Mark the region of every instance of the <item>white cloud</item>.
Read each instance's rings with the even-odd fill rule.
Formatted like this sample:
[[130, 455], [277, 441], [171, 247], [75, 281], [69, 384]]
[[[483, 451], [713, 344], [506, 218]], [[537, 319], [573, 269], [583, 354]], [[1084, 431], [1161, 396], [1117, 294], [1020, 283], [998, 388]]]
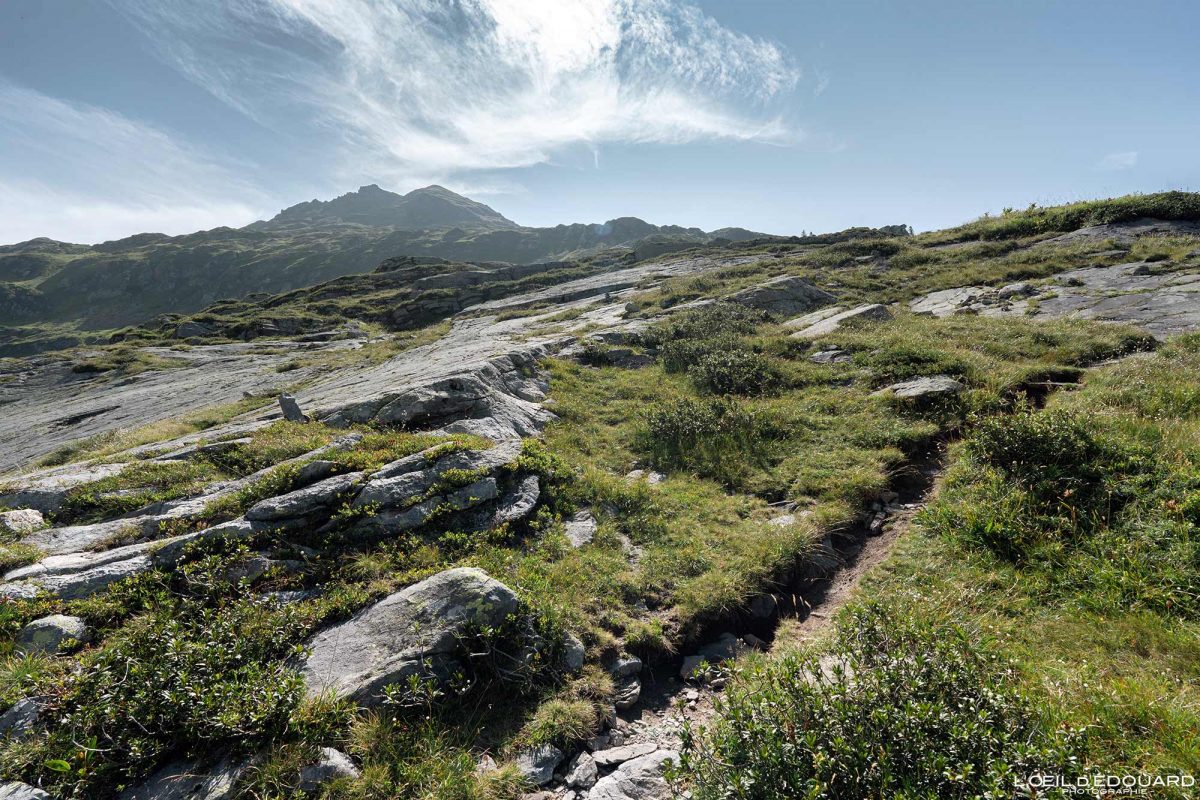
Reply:
[[219, 164], [214, 158], [175, 139], [167, 132], [101, 108], [59, 100], [0, 80], [0, 243], [43, 236], [80, 242], [92, 242], [147, 231], [181, 233], [222, 224], [244, 224], [262, 215], [252, 207], [269, 208], [261, 193], [240, 179], [236, 170]]
[[627, 142], [680, 143], [709, 138], [785, 142], [800, 138], [775, 107], [800, 80], [799, 70], [777, 45], [727, 29], [690, 4], [657, 0], [213, 0], [109, 0], [157, 41], [162, 56], [211, 92], [266, 125], [280, 129], [304, 118], [340, 143], [334, 175], [342, 181], [368, 177], [403, 185], [478, 171], [524, 167], [548, 161], [555, 152], [570, 145]]
[[1097, 164], [1097, 169], [1112, 171], [1118, 171], [1131, 169], [1138, 164], [1138, 151], [1123, 151], [1110, 153], [1103, 157]]

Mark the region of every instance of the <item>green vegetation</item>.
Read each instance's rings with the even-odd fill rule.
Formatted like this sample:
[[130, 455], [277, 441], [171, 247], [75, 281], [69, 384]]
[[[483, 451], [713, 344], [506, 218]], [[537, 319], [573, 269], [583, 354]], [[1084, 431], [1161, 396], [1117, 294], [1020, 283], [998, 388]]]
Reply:
[[[1131, 358], [1089, 373], [1081, 390], [1053, 395], [1049, 407], [980, 419], [952, 452], [952, 465], [938, 494], [886, 564], [864, 586], [872, 610], [845, 612], [833, 642], [813, 642], [803, 653], [745, 672], [713, 728], [694, 737], [687, 773], [701, 796], [756, 796], [738, 782], [762, 777], [762, 785], [812, 786], [831, 775], [832, 765], [871, 751], [877, 769], [838, 771], [838, 777], [876, 775], [889, 797], [985, 796], [989, 784], [1007, 798], [1012, 784], [1030, 772], [1193, 775], [1200, 769], [1200, 696], [1199, 593], [1200, 401], [1193, 376], [1200, 367], [1200, 337], [1191, 334], [1148, 356]], [[1027, 741], [1031, 747], [993, 751], [995, 759], [966, 772], [954, 768], [965, 749], [930, 736], [919, 724], [944, 698], [923, 693], [946, 664], [947, 647], [957, 676], [949, 686], [1022, 710], [1016, 717], [994, 710], [972, 717], [972, 747]], [[854, 665], [848, 678], [812, 677], [815, 659], [855, 662], [860, 641], [879, 659]], [[850, 722], [871, 725], [831, 739], [826, 713]], [[893, 636], [920, 644], [917, 658], [893, 657]], [[1004, 668], [960, 671], [968, 651]], [[878, 686], [918, 702], [881, 705], [873, 693]], [[1158, 788], [1152, 796], [1186, 798], [1188, 789]], [[878, 615], [889, 620], [881, 635], [862, 623]], [[702, 760], [710, 752], [734, 768], [722, 770]], [[933, 728], [957, 731], [953, 712]], [[776, 733], [788, 722], [796, 726], [794, 735]], [[952, 758], [933, 771], [933, 756]], [[939, 789], [929, 780], [958, 780]], [[924, 741], [924, 752], [909, 747]]]
[[790, 800], [794, 798], [940, 800], [951, 798], [1010, 798], [1021, 781], [1033, 772], [1076, 777], [1080, 733], [1052, 729], [1016, 688], [1010, 665], [959, 629], [913, 621], [875, 606], [845, 613], [836, 639], [820, 655], [794, 653], [746, 669], [718, 704], [718, 721], [706, 732], [685, 734], [680, 768], [697, 800]]

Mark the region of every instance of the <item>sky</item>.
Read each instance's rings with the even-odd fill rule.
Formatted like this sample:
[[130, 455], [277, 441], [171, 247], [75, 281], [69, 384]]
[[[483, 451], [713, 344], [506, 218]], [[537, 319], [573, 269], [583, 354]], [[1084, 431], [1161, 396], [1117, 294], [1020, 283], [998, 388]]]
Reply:
[[1200, 4], [1189, 0], [418, 0], [1, 0], [0, 5], [0, 243], [42, 236], [91, 244], [149, 230], [174, 234], [266, 218], [299, 201], [330, 198], [371, 182], [401, 193], [435, 182], [484, 202], [521, 224], [539, 226], [637, 216], [655, 223], [717, 228], [731, 225], [782, 234], [904, 223], [926, 231], [1004, 209], [1167, 189], [1200, 190]]

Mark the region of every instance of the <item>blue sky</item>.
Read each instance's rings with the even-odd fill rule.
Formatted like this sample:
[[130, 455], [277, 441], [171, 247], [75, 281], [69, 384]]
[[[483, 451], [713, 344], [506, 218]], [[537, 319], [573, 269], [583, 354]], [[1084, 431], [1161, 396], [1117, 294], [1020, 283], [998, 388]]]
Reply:
[[712, 229], [732, 224], [775, 233], [901, 223], [929, 230], [1004, 208], [1171, 188], [1200, 190], [1200, 2], [1151, 0], [943, 0], [302, 0], [4, 0], [0, 5], [0, 243], [41, 235], [90, 243], [148, 230], [180, 233], [222, 225], [242, 225], [299, 201], [333, 196], [373, 181], [398, 192], [437, 182], [481, 200], [524, 225], [601, 221], [621, 214]]

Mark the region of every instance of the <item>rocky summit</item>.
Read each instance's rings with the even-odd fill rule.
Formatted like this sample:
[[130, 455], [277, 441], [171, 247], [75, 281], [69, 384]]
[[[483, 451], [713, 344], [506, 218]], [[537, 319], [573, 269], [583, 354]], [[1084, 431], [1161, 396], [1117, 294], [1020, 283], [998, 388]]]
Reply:
[[[796, 237], [713, 236], [683, 228], [653, 248], [636, 221], [613, 221], [611, 230], [536, 232], [438, 186], [400, 195], [370, 186], [331, 201], [303, 203], [249, 228], [172, 239], [172, 270], [202, 280], [182, 254], [199, 243], [267, 241], [324, 228], [339, 265], [272, 276], [270, 262], [236, 293], [220, 281], [189, 305], [154, 299], [108, 341], [6, 359], [0, 367], [0, 596], [5, 621], [0, 733], [0, 796], [40, 798], [428, 797], [599, 800], [900, 796], [1018, 796], [1020, 775], [1110, 765], [1182, 770], [1199, 718], [1194, 700], [1200, 489], [1197, 376], [1200, 372], [1200, 198], [1175, 192], [1035, 209], [914, 235], [902, 226]], [[163, 237], [81, 248], [42, 241], [3, 251], [23, 281], [42, 267], [42, 295], [78, 298], [81, 277], [136, 248], [155, 264]], [[591, 249], [611, 234], [626, 250], [599, 258]]]

